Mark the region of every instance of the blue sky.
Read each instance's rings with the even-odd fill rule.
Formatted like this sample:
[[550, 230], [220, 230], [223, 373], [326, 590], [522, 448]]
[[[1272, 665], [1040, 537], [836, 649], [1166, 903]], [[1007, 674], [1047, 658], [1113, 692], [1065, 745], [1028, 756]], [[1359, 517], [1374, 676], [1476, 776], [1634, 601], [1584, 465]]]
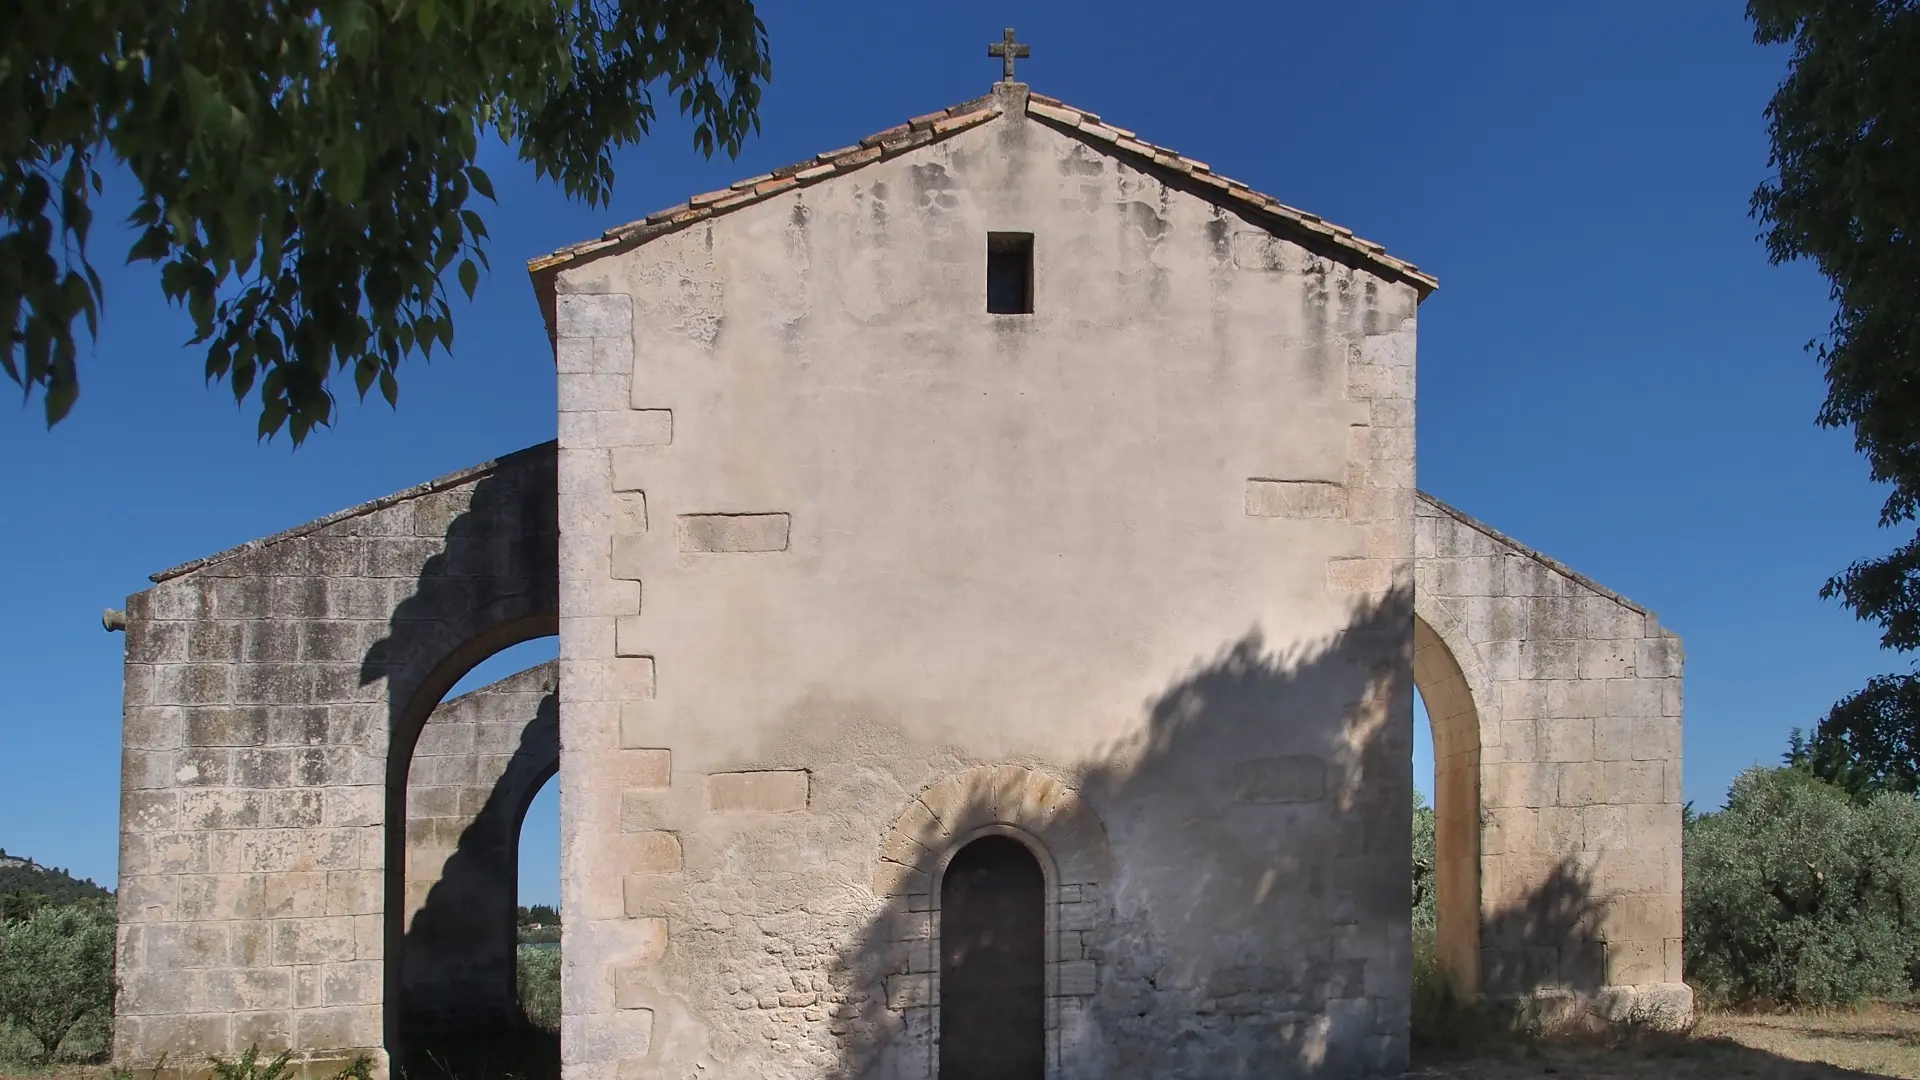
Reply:
[[[254, 414], [203, 383], [184, 314], [166, 306], [148, 267], [122, 268], [127, 185], [111, 184], [92, 250], [110, 288], [103, 330], [82, 366], [83, 393], [73, 418], [47, 433], [37, 403], [0, 409], [0, 455], [13, 462], [0, 553], [14, 569], [0, 623], [0, 846], [111, 884], [115, 871], [121, 637], [101, 631], [98, 612], [145, 586], [147, 574], [540, 440], [555, 432], [554, 369], [522, 261], [733, 179], [807, 156], [983, 91], [999, 70], [983, 50], [1010, 23], [1034, 46], [1023, 79], [1383, 244], [1441, 278], [1421, 317], [1419, 476], [1423, 488], [1652, 608], [1687, 641], [1686, 797], [1712, 806], [1740, 768], [1777, 761], [1790, 727], [1809, 725], [1870, 674], [1902, 666], [1877, 650], [1874, 632], [1816, 594], [1825, 575], [1893, 544], [1873, 526], [1879, 499], [1846, 435], [1812, 426], [1823, 385], [1804, 344], [1827, 326], [1826, 286], [1807, 268], [1767, 265], [1746, 202], [1767, 168], [1762, 109], [1786, 55], [1754, 46], [1736, 0], [1592, 5], [1393, 2], [1372, 5], [1082, 2], [1033, 4], [785, 3], [764, 5], [776, 62], [760, 134], [737, 161], [700, 159], [676, 122], [621, 158], [613, 205], [593, 210], [535, 182], [496, 145], [488, 154], [500, 204], [485, 209], [495, 272], [458, 317], [455, 355], [404, 372], [399, 412], [349, 403], [339, 424], [298, 449], [253, 440]], [[528, 820], [526, 899], [552, 898], [557, 830], [549, 790]], [[473, 682], [552, 655], [537, 642], [488, 664]]]

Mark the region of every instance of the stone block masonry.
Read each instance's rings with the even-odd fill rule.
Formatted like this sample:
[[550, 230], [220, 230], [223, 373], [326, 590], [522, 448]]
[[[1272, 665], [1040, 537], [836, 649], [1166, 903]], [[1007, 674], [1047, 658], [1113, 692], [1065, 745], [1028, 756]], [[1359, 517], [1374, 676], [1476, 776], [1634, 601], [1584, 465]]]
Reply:
[[[289, 1048], [316, 1062], [345, 1061], [364, 1051], [380, 1059], [399, 1038], [399, 1002], [386, 994], [384, 974], [404, 940], [403, 896], [387, 896], [388, 867], [405, 852], [409, 832], [388, 817], [396, 778], [403, 784], [414, 741], [457, 672], [505, 643], [554, 630], [556, 607], [554, 449], [535, 448], [162, 574], [151, 589], [128, 598], [118, 972], [132, 990], [116, 1017], [115, 1060], [147, 1067], [164, 1058], [191, 1073], [210, 1055]], [[464, 746], [443, 742], [437, 728], [422, 759], [417, 840], [455, 848], [454, 830], [437, 824], [476, 812], [464, 795], [479, 778], [463, 765], [435, 780], [438, 760], [463, 760]]]
[[1486, 994], [1510, 998], [1547, 990], [1572, 991], [1613, 1019], [1643, 1014], [1664, 1023], [1692, 1008], [1680, 965], [1681, 855], [1680, 821], [1682, 645], [1652, 613], [1440, 502], [1422, 496], [1416, 521], [1416, 677], [1433, 719], [1438, 798], [1443, 953]]

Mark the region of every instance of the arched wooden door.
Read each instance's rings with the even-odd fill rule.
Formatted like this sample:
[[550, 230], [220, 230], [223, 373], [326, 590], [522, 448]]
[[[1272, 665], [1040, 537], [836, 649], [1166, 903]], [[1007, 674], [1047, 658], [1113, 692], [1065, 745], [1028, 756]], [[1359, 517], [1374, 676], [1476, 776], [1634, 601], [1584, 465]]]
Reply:
[[939, 1080], [1042, 1080], [1045, 1072], [1045, 878], [1035, 857], [1021, 842], [1002, 836], [988, 836], [966, 845], [952, 858], [941, 886], [941, 951]]

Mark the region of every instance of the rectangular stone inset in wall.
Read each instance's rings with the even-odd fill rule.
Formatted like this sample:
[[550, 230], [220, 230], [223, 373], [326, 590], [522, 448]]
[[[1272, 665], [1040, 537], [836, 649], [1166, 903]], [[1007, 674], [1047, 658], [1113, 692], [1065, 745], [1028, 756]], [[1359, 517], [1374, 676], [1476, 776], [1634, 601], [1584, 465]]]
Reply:
[[671, 750], [658, 748], [635, 748], [622, 751], [622, 770], [633, 789], [655, 790], [669, 788], [671, 781]]
[[669, 831], [651, 831], [637, 834], [633, 838], [630, 853], [634, 872], [640, 874], [679, 872], [683, 866], [683, 853], [679, 835]]
[[732, 552], [772, 552], [788, 550], [790, 517], [787, 513], [752, 513], [748, 514], [707, 514], [685, 515], [679, 519], [679, 550], [683, 552], [709, 553]]
[[1344, 485], [1327, 481], [1293, 481], [1255, 478], [1247, 481], [1245, 497], [1245, 512], [1248, 516], [1302, 519], [1338, 519], [1348, 516], [1348, 499]]
[[1313, 802], [1324, 798], [1326, 785], [1326, 762], [1322, 759], [1310, 756], [1285, 756], [1239, 762], [1232, 771], [1231, 784], [1235, 800], [1243, 803], [1264, 804]]
[[672, 410], [660, 408], [630, 410], [622, 415], [607, 434], [609, 447], [617, 448], [666, 446], [672, 443]]
[[710, 809], [717, 811], [785, 812], [803, 810], [807, 807], [809, 796], [809, 773], [805, 771], [758, 771], [714, 774], [708, 777], [708, 800]]

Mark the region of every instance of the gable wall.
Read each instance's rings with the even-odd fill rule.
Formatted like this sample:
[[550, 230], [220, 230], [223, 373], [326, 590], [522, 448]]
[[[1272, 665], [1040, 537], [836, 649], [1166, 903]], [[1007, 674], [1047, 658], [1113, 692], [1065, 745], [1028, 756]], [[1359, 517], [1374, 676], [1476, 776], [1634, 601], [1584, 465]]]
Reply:
[[160, 576], [154, 587], [127, 598], [115, 1053], [123, 1065], [196, 1075], [211, 1054], [231, 1058], [254, 1044], [268, 1053], [291, 1047], [323, 1074], [363, 1052], [382, 1062], [397, 1038], [396, 952], [403, 944], [400, 903], [387, 903], [404, 837], [392, 814], [419, 728], [446, 689], [490, 650], [554, 629], [554, 448], [547, 444]]
[[1560, 990], [1597, 1002], [1601, 1010], [1668, 1025], [1690, 1013], [1692, 997], [1682, 978], [1681, 922], [1682, 642], [1651, 613], [1424, 495], [1417, 506], [1417, 674], [1434, 723], [1443, 829], [1451, 796], [1460, 807], [1477, 794], [1477, 812], [1452, 814], [1451, 826], [1476, 835], [1450, 838], [1460, 857], [1449, 866], [1447, 836], [1441, 836], [1441, 904], [1454, 888], [1462, 914], [1479, 909], [1478, 957], [1449, 957], [1457, 967], [1474, 962], [1480, 989], [1494, 998]]
[[[1404, 1057], [1414, 291], [1309, 253], [1021, 114], [1003, 118], [817, 187], [806, 187], [561, 274], [557, 317], [561, 436], [564, 917], [568, 927], [564, 1051], [573, 1080], [667, 1074], [696, 1064], [781, 1075], [928, 1074], [938, 979], [897, 946], [937, 936], [937, 872], [965, 823], [1025, 821], [987, 779], [954, 787], [918, 838], [887, 839], [918, 794], [978, 766], [1018, 765], [1065, 785], [1097, 824], [1114, 879], [1053, 882], [1050, 1053], [1059, 1075], [1219, 1075], [1275, 1050], [1333, 1071]], [[992, 229], [1036, 234], [1036, 314], [985, 313], [985, 234]], [[1197, 1022], [1222, 1036], [1198, 1045], [1169, 1035]]]

